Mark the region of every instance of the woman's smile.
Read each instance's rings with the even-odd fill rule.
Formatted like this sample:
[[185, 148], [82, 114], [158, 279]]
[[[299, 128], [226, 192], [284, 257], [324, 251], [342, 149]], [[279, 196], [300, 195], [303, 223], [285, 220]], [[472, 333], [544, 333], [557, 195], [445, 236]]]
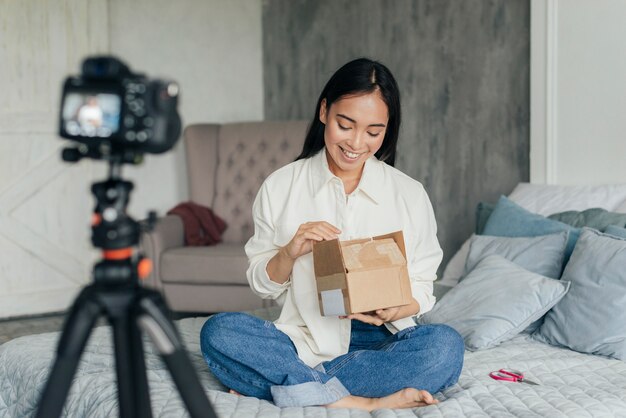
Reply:
[[349, 162], [353, 162], [357, 160], [363, 153], [356, 153], [349, 151], [344, 148], [340, 146], [338, 146], [341, 150], [343, 154]]

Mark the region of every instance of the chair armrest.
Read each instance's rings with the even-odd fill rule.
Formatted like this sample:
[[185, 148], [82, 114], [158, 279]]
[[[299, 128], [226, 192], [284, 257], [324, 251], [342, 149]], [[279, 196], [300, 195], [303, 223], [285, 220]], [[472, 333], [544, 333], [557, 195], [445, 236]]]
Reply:
[[162, 289], [162, 282], [160, 272], [160, 258], [162, 253], [168, 249], [173, 248], [181, 247], [185, 245], [183, 224], [181, 218], [175, 215], [169, 215], [158, 219], [153, 229], [149, 232], [143, 231], [141, 235], [140, 248], [145, 255], [153, 261], [153, 268], [152, 273], [147, 278], [142, 281], [143, 285], [160, 290]]

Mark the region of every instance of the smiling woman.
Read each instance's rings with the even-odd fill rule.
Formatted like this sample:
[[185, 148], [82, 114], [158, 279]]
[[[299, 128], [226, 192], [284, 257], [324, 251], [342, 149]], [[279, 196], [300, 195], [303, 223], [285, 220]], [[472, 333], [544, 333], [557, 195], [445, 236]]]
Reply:
[[[436, 236], [437, 227], [430, 201], [422, 185], [393, 167], [400, 123], [400, 102], [398, 86], [390, 71], [383, 64], [367, 59], [358, 59], [345, 64], [332, 76], [319, 97], [314, 116], [298, 159], [270, 175], [263, 184], [253, 206], [255, 233], [245, 246], [250, 263], [247, 274], [252, 290], [264, 299], [276, 299], [282, 306], [281, 316], [273, 323], [241, 313], [225, 313], [211, 317], [204, 325], [200, 338], [204, 357], [213, 374], [233, 392], [269, 400], [282, 407], [320, 405], [371, 410], [379, 408], [408, 408], [438, 403], [432, 394], [455, 383], [461, 371], [463, 359], [463, 341], [457, 332], [445, 325], [416, 326], [412, 316], [427, 312], [434, 305], [433, 282], [443, 255]], [[320, 315], [311, 251], [314, 243], [326, 240], [363, 238], [380, 235], [399, 230], [404, 233], [412, 300], [409, 304], [338, 317]]]
[[[305, 141], [302, 152], [297, 159], [310, 158], [324, 147], [327, 134], [330, 138], [333, 127], [349, 130], [359, 123], [361, 128], [365, 127], [370, 134], [380, 134], [383, 138], [382, 144], [374, 153], [377, 159], [383, 161], [389, 165], [394, 167], [396, 148], [401, 120], [400, 95], [398, 85], [388, 68], [377, 62], [362, 58], [348, 63], [338, 70], [330, 79], [320, 94], [315, 111], [315, 115]], [[327, 124], [327, 117], [331, 117], [331, 123]], [[336, 125], [332, 125], [333, 119]], [[359, 112], [354, 114], [350, 111]]]
[[330, 110], [326, 107], [326, 100], [322, 101], [319, 120], [326, 126], [324, 131], [326, 154], [331, 172], [343, 181], [346, 194], [352, 193], [356, 188], [359, 182], [365, 161], [379, 150], [383, 143], [388, 117], [387, 107], [379, 90], [377, 90], [371, 93], [348, 96], [336, 101]]

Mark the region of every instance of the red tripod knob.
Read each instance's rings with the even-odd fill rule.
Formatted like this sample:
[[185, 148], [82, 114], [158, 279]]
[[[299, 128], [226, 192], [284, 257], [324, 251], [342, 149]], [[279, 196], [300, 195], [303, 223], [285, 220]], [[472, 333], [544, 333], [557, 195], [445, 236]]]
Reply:
[[137, 266], [138, 277], [141, 279], [145, 279], [149, 276], [152, 271], [152, 267], [153, 267], [151, 260], [148, 258], [142, 258], [139, 262]]

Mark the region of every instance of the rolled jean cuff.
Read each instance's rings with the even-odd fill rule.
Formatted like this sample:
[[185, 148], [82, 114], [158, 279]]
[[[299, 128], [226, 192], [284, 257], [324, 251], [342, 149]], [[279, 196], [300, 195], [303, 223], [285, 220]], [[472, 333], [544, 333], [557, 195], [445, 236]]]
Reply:
[[270, 387], [274, 403], [279, 407], [299, 407], [325, 405], [336, 402], [340, 399], [350, 395], [350, 393], [335, 376], [325, 383], [317, 382], [308, 382], [295, 385], [280, 386], [278, 385]]

